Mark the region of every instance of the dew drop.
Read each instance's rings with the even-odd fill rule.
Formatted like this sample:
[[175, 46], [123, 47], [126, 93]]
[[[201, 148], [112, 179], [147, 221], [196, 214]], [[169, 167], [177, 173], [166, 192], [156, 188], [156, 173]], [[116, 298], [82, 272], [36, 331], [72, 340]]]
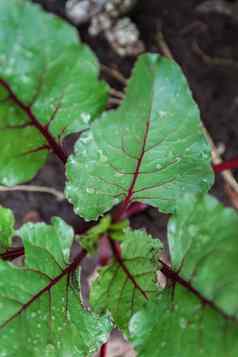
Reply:
[[203, 157], [201, 158], [205, 160], [208, 159], [209, 157], [208, 153], [204, 152], [202, 152], [201, 156]]
[[191, 236], [196, 236], [198, 233], [198, 229], [195, 225], [191, 225], [190, 227], [189, 225], [188, 231]]
[[165, 118], [167, 114], [168, 113], [164, 111], [160, 111], [159, 114], [159, 115], [161, 118]]
[[108, 160], [106, 156], [104, 154], [102, 150], [98, 150], [99, 156], [100, 156], [100, 160], [103, 162], [106, 162]]
[[55, 350], [55, 348], [53, 344], [47, 344], [46, 349], [46, 350], [48, 353], [56, 351]]
[[[33, 311], [31, 315], [32, 319], [33, 319], [38, 315], [34, 312]], [[29, 229], [31, 229], [31, 226], [29, 226]]]
[[101, 155], [100, 159], [101, 159], [102, 162], [106, 162], [108, 160], [106, 156], [105, 155]]
[[82, 112], [84, 113], [81, 113], [80, 117], [82, 120], [84, 124], [88, 124], [91, 118], [91, 115], [88, 113]]
[[86, 188], [86, 192], [90, 194], [94, 194], [95, 192], [96, 191], [92, 188]]
[[113, 201], [114, 206], [115, 205], [119, 203], [120, 201], [120, 199], [118, 198], [114, 198]]
[[29, 83], [31, 81], [30, 77], [29, 77], [25, 75], [24, 74], [21, 78], [21, 82], [25, 84]]
[[182, 329], [185, 329], [187, 325], [187, 323], [185, 319], [183, 318], [182, 317], [179, 321], [179, 324]]
[[92, 137], [91, 135], [87, 135], [87, 136], [81, 138], [80, 141], [84, 144], [86, 144], [91, 141]]
[[169, 230], [171, 234], [174, 234], [176, 231], [176, 223], [173, 221], [171, 221], [169, 226]]

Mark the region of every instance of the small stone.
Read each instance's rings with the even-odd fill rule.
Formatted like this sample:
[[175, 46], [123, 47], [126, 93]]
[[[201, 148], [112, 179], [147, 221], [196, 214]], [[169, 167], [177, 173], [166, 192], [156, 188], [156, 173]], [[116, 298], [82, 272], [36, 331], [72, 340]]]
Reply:
[[137, 0], [68, 0], [66, 4], [66, 15], [77, 25], [89, 22], [89, 27], [88, 31], [91, 36], [97, 36], [102, 32], [114, 50], [121, 56], [135, 56], [144, 51], [144, 45], [139, 39], [139, 32], [135, 24], [128, 17], [121, 17], [128, 13], [135, 4], [136, 4]]

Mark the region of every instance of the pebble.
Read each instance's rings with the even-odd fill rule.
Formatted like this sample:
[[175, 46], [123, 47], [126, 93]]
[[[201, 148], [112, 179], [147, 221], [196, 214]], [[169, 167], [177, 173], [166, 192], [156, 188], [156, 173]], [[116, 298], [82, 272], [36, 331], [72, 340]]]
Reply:
[[101, 33], [105, 37], [115, 52], [122, 57], [129, 56], [135, 56], [144, 51], [144, 46], [141, 40], [139, 31], [135, 24], [132, 22], [130, 18], [125, 16], [135, 5], [138, 0], [68, 0], [66, 4], [66, 13], [70, 20], [74, 22], [78, 26], [85, 23], [89, 24], [88, 32], [92, 36], [97, 36]]

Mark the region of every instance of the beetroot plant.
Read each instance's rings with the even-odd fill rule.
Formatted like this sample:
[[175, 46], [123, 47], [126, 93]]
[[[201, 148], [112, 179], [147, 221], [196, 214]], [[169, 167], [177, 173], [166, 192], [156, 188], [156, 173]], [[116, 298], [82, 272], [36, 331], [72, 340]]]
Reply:
[[[105, 345], [113, 328], [117, 327], [132, 344], [140, 357], [186, 357], [190, 356], [233, 357], [238, 356], [238, 286], [237, 281], [238, 259], [238, 217], [234, 210], [225, 208], [207, 193], [214, 182], [210, 148], [203, 134], [198, 107], [193, 99], [185, 77], [177, 64], [156, 54], [143, 54], [136, 62], [121, 105], [113, 110], [106, 110], [110, 86], [98, 79], [100, 66], [89, 48], [80, 42], [74, 29], [68, 24], [54, 16], [47, 14], [27, 0], [0, 1], [0, 185], [12, 186], [30, 181], [45, 163], [49, 152], [54, 153], [66, 168], [65, 196], [71, 203], [76, 214], [92, 224], [79, 235], [59, 217], [54, 217], [49, 225], [42, 223], [27, 223], [16, 230], [13, 213], [6, 207], [0, 207], [0, 357], [89, 356], [101, 348], [101, 357], [106, 355]], [[143, 230], [133, 230], [130, 226], [130, 213], [147, 205], [156, 207], [163, 213], [170, 213], [166, 244], [152, 237]], [[81, 295], [80, 268], [84, 257], [99, 254], [97, 276], [90, 286], [88, 309]], [[66, 154], [63, 143], [66, 136], [74, 133], [80, 133], [71, 155]], [[15, 248], [11, 245], [15, 236], [21, 238], [22, 246]], [[13, 260], [17, 256], [22, 258], [18, 264]]]

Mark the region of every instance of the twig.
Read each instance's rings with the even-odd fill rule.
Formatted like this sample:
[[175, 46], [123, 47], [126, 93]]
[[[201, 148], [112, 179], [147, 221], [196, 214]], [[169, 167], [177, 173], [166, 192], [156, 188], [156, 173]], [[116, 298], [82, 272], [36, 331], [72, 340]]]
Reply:
[[117, 80], [122, 84], [123, 84], [123, 86], [127, 85], [127, 79], [118, 71], [116, 69], [110, 68], [102, 64], [101, 63], [101, 67], [102, 71], [103, 71], [109, 75], [113, 78]]
[[[204, 133], [208, 142], [210, 145], [212, 149], [212, 159], [214, 167], [214, 172], [216, 169], [216, 165], [220, 165], [223, 162], [221, 157], [217, 150], [215, 145], [206, 128], [204, 127], [203, 126]], [[222, 175], [225, 182], [237, 193], [238, 193], [238, 184], [230, 170], [226, 170], [226, 171], [221, 172], [221, 176]]]
[[[221, 164], [223, 162], [221, 157], [209, 133], [202, 123], [204, 134], [207, 140], [211, 147], [212, 151], [212, 159], [214, 170], [215, 172], [215, 168], [217, 164]], [[231, 171], [228, 170], [220, 173], [222, 175], [225, 182], [237, 193], [238, 193], [238, 184], [231, 172]], [[158, 35], [158, 42], [162, 52], [169, 58], [173, 60], [173, 56], [166, 42], [162, 33], [161, 31]]]
[[10, 187], [4, 186], [0, 186], [0, 192], [22, 191], [31, 192], [37, 192], [50, 194], [56, 197], [57, 199], [57, 200], [61, 201], [65, 200], [65, 197], [63, 193], [53, 188], [41, 186], [31, 185], [18, 185], [16, 186]]
[[19, 247], [15, 248], [12, 248], [1, 254], [0, 255], [0, 259], [4, 260], [11, 261], [19, 257], [24, 255], [24, 247]]
[[215, 13], [231, 17], [231, 18], [237, 22], [238, 20], [237, 8], [237, 4], [234, 2], [236, 1], [230, 2], [222, 0], [208, 0], [199, 5], [195, 8], [196, 12], [203, 14], [206, 14]]
[[117, 105], [117, 106], [121, 104], [121, 100], [117, 98], [109, 98], [108, 105], [111, 106]]
[[124, 95], [123, 93], [119, 91], [112, 88], [110, 88], [110, 94], [115, 97], [120, 99], [123, 100], [125, 96]]
[[171, 59], [173, 59], [173, 56], [166, 42], [165, 41], [164, 37], [162, 32], [160, 32], [162, 31], [158, 32], [157, 36], [157, 40], [160, 48], [163, 54], [167, 57]]
[[238, 68], [238, 62], [232, 59], [229, 59], [217, 57], [212, 57], [205, 53], [200, 47], [197, 42], [198, 41], [194, 41], [192, 47], [193, 50], [203, 61], [204, 62], [209, 65], [225, 66], [229, 66], [233, 67]]

